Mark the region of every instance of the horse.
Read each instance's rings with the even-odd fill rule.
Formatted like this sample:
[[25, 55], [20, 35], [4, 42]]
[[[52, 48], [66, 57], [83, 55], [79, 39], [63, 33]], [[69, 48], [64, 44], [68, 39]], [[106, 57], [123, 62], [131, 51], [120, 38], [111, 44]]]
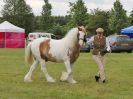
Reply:
[[72, 73], [73, 71], [73, 65], [79, 56], [80, 51], [80, 47], [82, 47], [83, 46], [85, 42], [85, 38], [86, 32], [84, 27], [82, 26], [78, 27], [76, 27], [71, 29], [65, 36], [64, 38], [57, 40], [47, 38], [41, 37], [43, 38], [38, 38], [33, 41], [27, 45], [27, 47], [25, 51], [25, 61], [28, 63], [32, 63], [28, 72], [25, 76], [24, 79], [25, 82], [32, 82], [31, 76], [33, 71], [37, 66], [40, 62], [41, 68], [41, 70], [44, 72], [47, 82], [52, 82], [50, 83], [56, 82], [49, 74], [46, 67], [46, 62], [49, 61], [61, 63], [64, 63], [66, 68], [66, 70], [62, 72], [62, 74], [60, 80], [63, 81], [67, 81], [69, 83], [77, 83], [77, 81], [73, 79]]

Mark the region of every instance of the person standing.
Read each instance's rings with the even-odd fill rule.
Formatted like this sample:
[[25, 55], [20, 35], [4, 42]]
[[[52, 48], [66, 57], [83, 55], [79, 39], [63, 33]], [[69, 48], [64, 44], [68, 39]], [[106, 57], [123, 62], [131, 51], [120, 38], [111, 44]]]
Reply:
[[92, 56], [94, 60], [98, 66], [99, 67], [99, 71], [98, 71], [97, 75], [95, 75], [96, 82], [102, 81], [104, 84], [106, 82], [105, 77], [105, 69], [104, 71], [105, 63], [105, 56], [106, 52], [110, 52], [111, 50], [108, 39], [103, 35], [104, 31], [102, 28], [97, 28], [96, 31], [97, 34], [92, 37], [91, 38], [88, 42], [91, 43], [93, 43], [93, 47], [92, 54], [94, 56]]

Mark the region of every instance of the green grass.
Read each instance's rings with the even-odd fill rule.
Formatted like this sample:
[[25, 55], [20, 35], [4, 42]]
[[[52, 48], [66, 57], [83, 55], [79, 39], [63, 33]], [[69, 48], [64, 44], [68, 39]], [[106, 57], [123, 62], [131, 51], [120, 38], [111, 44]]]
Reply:
[[47, 64], [49, 72], [53, 77], [57, 79], [57, 82], [53, 84], [49, 83], [47, 83], [45, 78], [44, 75], [40, 69], [39, 65], [36, 70], [34, 72], [32, 77], [33, 81], [32, 83], [24, 83], [23, 80], [24, 76], [27, 72], [29, 70], [29, 66], [25, 65], [24, 62], [24, 49], [0, 49], [0, 99], [133, 99], [133, 54], [124, 53], [120, 53], [120, 54], [116, 53], [108, 54], [107, 56], [106, 73], [106, 77], [108, 82], [106, 84], [100, 83], [96, 83], [94, 79], [94, 76], [97, 72], [98, 67], [97, 66], [92, 59], [92, 57], [90, 53], [81, 53], [79, 58], [75, 64], [74, 73], [74, 77], [78, 82], [78, 84], [71, 84], [63, 82], [60, 82], [59, 80], [61, 73], [64, 68], [64, 64], [53, 63], [49, 62]]

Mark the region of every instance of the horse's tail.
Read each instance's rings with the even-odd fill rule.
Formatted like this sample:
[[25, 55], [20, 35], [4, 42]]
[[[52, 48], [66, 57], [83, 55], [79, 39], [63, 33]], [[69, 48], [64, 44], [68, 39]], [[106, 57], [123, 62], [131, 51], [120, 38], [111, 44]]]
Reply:
[[33, 60], [33, 57], [31, 49], [31, 44], [30, 42], [27, 46], [27, 48], [25, 50], [25, 61], [27, 64], [31, 64]]

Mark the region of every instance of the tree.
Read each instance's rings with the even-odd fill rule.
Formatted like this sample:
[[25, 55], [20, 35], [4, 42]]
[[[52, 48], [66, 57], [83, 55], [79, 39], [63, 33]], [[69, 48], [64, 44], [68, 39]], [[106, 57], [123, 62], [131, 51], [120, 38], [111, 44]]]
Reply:
[[95, 30], [100, 27], [104, 29], [105, 30], [105, 34], [108, 35], [109, 34], [108, 27], [108, 22], [109, 12], [107, 11], [108, 12], [104, 11], [103, 11], [97, 8], [98, 9], [91, 10], [91, 12], [88, 19], [87, 29], [89, 32], [89, 34], [95, 34]]
[[26, 32], [27, 33], [33, 30], [34, 20], [34, 14], [32, 12], [31, 8], [26, 3], [24, 0], [4, 0], [4, 4], [5, 3], [3, 10], [2, 8], [2, 13], [4, 20], [6, 20], [14, 24], [23, 28], [25, 28]]
[[83, 25], [85, 26], [87, 24], [86, 20], [88, 17], [87, 13], [87, 9], [83, 1], [84, 0], [77, 0], [77, 2], [75, 3], [71, 3], [70, 1], [70, 12], [69, 13], [71, 17], [70, 23], [67, 23], [69, 24], [67, 25], [72, 27], [78, 25], [80, 26]]
[[56, 35], [64, 36], [65, 34], [68, 30], [66, 30], [67, 24], [69, 22], [70, 18], [70, 16], [66, 16], [68, 15], [64, 16], [52, 16], [53, 20], [53, 25], [48, 31], [55, 34]]
[[42, 23], [42, 28], [44, 31], [48, 31], [51, 27], [53, 23], [52, 22], [51, 11], [52, 7], [51, 4], [49, 4], [48, 0], [44, 0], [45, 4], [44, 6], [43, 4], [42, 17], [41, 21]]
[[127, 18], [126, 11], [124, 10], [122, 5], [119, 0], [116, 0], [114, 3], [114, 7], [111, 9], [109, 21], [109, 28], [112, 32], [113, 33], [118, 32], [116, 33], [120, 33], [120, 30], [127, 25]]
[[4, 20], [2, 19], [4, 18], [0, 17], [0, 23]]
[[62, 25], [60, 26], [65, 25], [69, 22], [70, 19], [70, 16], [66, 16], [68, 15], [64, 16], [52, 16], [53, 20], [53, 23], [55, 24]]
[[133, 25], [133, 12], [132, 10], [129, 17], [129, 21], [130, 25]]
[[41, 23], [42, 16], [35, 16], [34, 21], [35, 19], [35, 28], [34, 26], [35, 30], [35, 31], [39, 31], [39, 32], [43, 31], [41, 25], [42, 21]]

